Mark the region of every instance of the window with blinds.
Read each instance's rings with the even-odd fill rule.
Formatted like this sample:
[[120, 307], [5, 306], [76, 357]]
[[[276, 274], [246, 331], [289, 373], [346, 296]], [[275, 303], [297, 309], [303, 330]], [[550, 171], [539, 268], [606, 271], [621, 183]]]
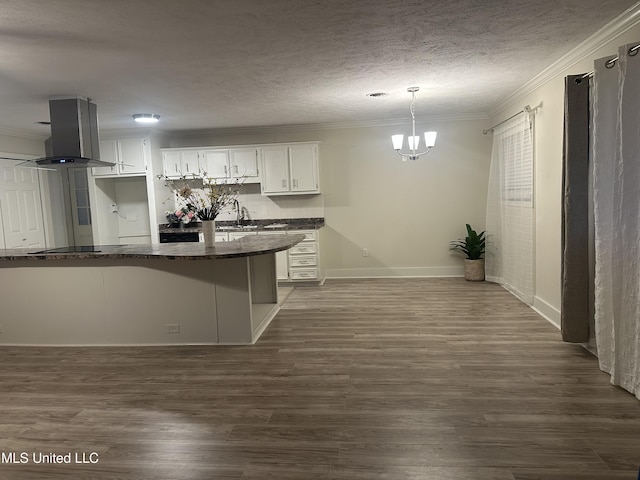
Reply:
[[533, 206], [533, 151], [530, 132], [526, 132], [516, 129], [508, 129], [500, 138], [501, 146], [500, 150], [503, 156], [503, 164], [502, 200], [506, 203], [514, 203], [523, 206]]

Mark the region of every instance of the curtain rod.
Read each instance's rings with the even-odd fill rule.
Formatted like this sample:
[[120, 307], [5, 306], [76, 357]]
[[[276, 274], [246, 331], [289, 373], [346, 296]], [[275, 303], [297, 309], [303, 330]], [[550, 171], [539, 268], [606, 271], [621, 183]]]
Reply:
[[[611, 68], [612, 68], [619, 59], [619, 56], [616, 56], [605, 62], [605, 67], [610, 69]], [[629, 47], [628, 53], [630, 56], [634, 56], [638, 54], [638, 52], [640, 49], [640, 44], [638, 44], [634, 46], [630, 48]], [[594, 73], [594, 71], [590, 71], [592, 72], [587, 73], [582, 76], [583, 79], [589, 77], [593, 77]]]
[[526, 105], [522, 110], [493, 126], [486, 130], [483, 130], [483, 134], [487, 134], [491, 132], [496, 128], [501, 125], [514, 118], [522, 113], [530, 113], [528, 114], [536, 113], [538, 106], [534, 109], [531, 108], [530, 105]]

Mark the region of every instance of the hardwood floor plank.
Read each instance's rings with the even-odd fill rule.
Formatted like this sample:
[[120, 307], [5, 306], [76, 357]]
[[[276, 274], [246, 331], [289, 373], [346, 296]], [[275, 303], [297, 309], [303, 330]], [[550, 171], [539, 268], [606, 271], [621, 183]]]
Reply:
[[98, 452], [98, 464], [0, 464], [0, 479], [138, 480], [142, 479], [291, 480], [602, 480], [637, 479], [640, 457], [640, 403], [633, 396], [609, 384], [607, 376], [598, 370], [597, 360], [579, 346], [561, 343], [559, 331], [502, 288], [490, 283], [448, 279], [385, 279], [328, 281], [321, 287], [295, 289], [258, 343], [253, 346], [43, 348], [33, 347], [0, 347], [0, 452]]

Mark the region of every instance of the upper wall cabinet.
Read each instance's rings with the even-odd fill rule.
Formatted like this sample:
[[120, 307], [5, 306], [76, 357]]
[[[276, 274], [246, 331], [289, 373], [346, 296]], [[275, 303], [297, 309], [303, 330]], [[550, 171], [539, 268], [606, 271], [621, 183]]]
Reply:
[[292, 145], [265, 146], [261, 149], [262, 171], [261, 190], [264, 195], [320, 194], [319, 183], [318, 152], [318, 144], [296, 144]]
[[115, 165], [111, 167], [93, 167], [92, 172], [93, 176], [127, 176], [142, 175], [146, 174], [147, 159], [149, 155], [149, 150], [147, 140], [143, 138], [134, 138], [132, 139], [106, 140], [100, 140], [100, 158], [104, 161], [113, 162]]
[[208, 177], [217, 179], [238, 178], [243, 179], [245, 183], [255, 183], [259, 182], [258, 157], [258, 148], [235, 148], [233, 149], [223, 149], [201, 150], [200, 155], [201, 169], [206, 172]]
[[225, 179], [229, 177], [230, 168], [229, 167], [229, 154], [228, 150], [220, 149], [222, 150], [205, 150], [199, 153], [200, 157], [200, 167], [207, 177], [218, 179]]
[[199, 171], [199, 156], [197, 151], [189, 150], [183, 151], [162, 151], [163, 168], [164, 174], [169, 177], [176, 178], [185, 175], [197, 174]]
[[256, 179], [259, 175], [258, 162], [258, 148], [238, 148], [229, 150], [229, 169], [231, 177], [239, 177]]
[[199, 150], [191, 149], [184, 150], [174, 149], [166, 149], [162, 151], [164, 172], [168, 177], [177, 178], [185, 175], [205, 173], [207, 177], [220, 180], [232, 178], [240, 178], [246, 183], [259, 183], [258, 156], [258, 148], [235, 148], [233, 149], [203, 149]]

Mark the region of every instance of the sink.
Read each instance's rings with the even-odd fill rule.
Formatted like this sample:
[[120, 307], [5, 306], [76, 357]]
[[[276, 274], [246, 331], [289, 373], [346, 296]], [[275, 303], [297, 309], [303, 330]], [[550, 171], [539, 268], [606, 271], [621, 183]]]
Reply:
[[268, 229], [282, 229], [288, 227], [288, 224], [284, 223], [276, 223], [268, 225], [267, 225], [263, 228]]
[[233, 225], [231, 226], [219, 226], [218, 229], [224, 231], [248, 230], [257, 229], [257, 225], [249, 225], [239, 226]]

